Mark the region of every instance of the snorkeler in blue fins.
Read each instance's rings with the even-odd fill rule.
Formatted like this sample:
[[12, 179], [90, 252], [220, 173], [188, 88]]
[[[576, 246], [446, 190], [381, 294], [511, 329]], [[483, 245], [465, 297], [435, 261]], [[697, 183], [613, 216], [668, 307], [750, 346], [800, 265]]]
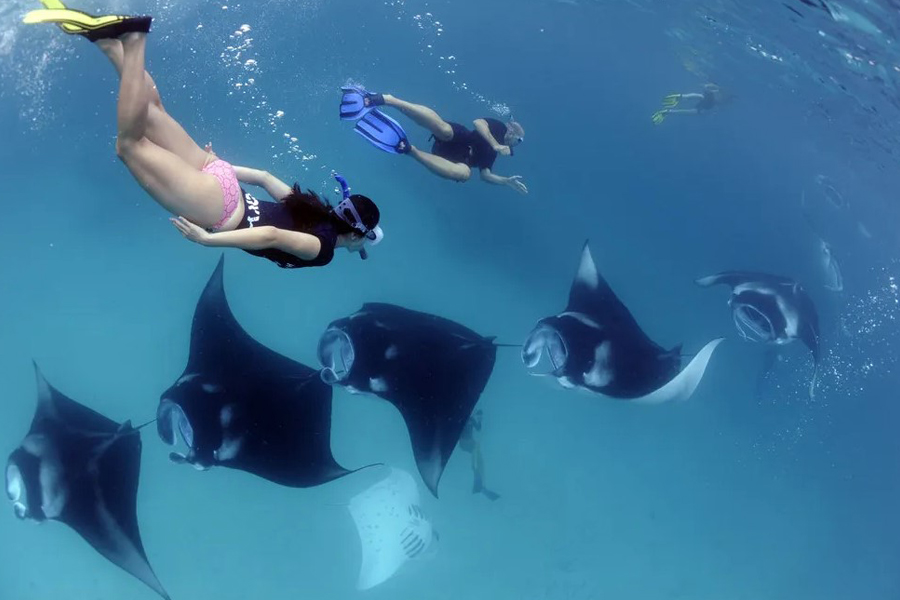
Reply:
[[[389, 153], [410, 155], [432, 172], [441, 177], [463, 183], [470, 179], [473, 168], [478, 169], [483, 180], [488, 183], [507, 186], [523, 194], [528, 191], [520, 176], [500, 176], [491, 171], [498, 155], [513, 156], [513, 147], [524, 141], [524, 129], [518, 122], [510, 120], [505, 123], [494, 118], [481, 118], [474, 121], [474, 132], [459, 123], [445, 121], [432, 108], [407, 102], [388, 94], [371, 93], [360, 86], [343, 87], [340, 114], [341, 120], [356, 120], [355, 131], [376, 147]], [[431, 152], [422, 151], [409, 143], [406, 132], [399, 123], [378, 109], [383, 106], [390, 106], [398, 109], [419, 125], [429, 130], [434, 140]]]

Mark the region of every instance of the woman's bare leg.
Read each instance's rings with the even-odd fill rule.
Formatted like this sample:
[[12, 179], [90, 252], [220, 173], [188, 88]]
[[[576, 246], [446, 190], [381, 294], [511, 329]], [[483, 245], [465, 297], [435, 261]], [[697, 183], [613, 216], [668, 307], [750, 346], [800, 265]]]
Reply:
[[143, 188], [161, 205], [171, 213], [184, 216], [202, 227], [211, 227], [221, 219], [224, 204], [223, 193], [217, 179], [212, 175], [204, 173], [181, 157], [157, 144], [147, 137], [151, 105], [144, 64], [146, 33], [128, 33], [121, 37], [124, 51], [118, 106], [118, 122], [117, 153]]
[[[198, 169], [202, 169], [209, 157], [209, 153], [200, 147], [187, 133], [180, 124], [165, 111], [157, 88], [150, 74], [145, 71], [145, 78], [150, 104], [145, 135], [153, 143], [177, 155], [190, 164]], [[121, 78], [124, 62], [124, 50], [122, 42], [118, 39], [102, 39], [95, 43], [112, 63]]]
[[410, 103], [388, 94], [383, 95], [385, 105], [393, 107], [398, 109], [419, 125], [427, 129], [440, 141], [450, 141], [453, 136], [453, 130], [449, 123], [443, 120], [438, 113], [430, 108], [423, 105]]
[[432, 172], [444, 178], [460, 182], [465, 182], [471, 177], [471, 171], [469, 167], [462, 163], [454, 163], [444, 158], [422, 151], [411, 145], [409, 153], [419, 162]]

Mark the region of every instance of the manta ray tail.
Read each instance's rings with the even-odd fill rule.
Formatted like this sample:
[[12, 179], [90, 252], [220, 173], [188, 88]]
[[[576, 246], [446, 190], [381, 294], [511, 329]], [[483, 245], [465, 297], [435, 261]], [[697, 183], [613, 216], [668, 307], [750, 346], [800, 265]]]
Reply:
[[497, 336], [488, 336], [483, 339], [488, 342], [495, 347], [508, 347], [521, 348], [523, 344], [515, 344], [499, 343], [495, 342]]
[[156, 423], [158, 419], [154, 418], [154, 419], [144, 423], [138, 426], [133, 428], [133, 431], [138, 431], [152, 424]]
[[816, 363], [811, 381], [810, 382], [808, 393], [810, 400], [813, 400], [815, 396], [815, 388], [817, 383], [818, 371], [818, 363]]
[[352, 474], [357, 473], [366, 469], [372, 468], [374, 467], [385, 466], [385, 463], [373, 463], [371, 464], [356, 468], [357, 469], [348, 470], [346, 474], [348, 475]]

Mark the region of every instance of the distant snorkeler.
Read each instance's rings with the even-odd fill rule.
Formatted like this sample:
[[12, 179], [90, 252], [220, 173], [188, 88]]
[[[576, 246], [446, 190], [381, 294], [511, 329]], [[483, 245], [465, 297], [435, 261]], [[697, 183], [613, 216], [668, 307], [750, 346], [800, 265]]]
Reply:
[[[706, 83], [702, 93], [677, 93], [666, 96], [663, 100], [663, 108], [652, 115], [653, 124], [660, 125], [667, 115], [675, 114], [698, 115], [708, 112], [733, 100], [734, 96], [723, 92], [719, 86], [713, 83]], [[683, 100], [698, 100], [691, 108], [677, 108]]]
[[[528, 192], [521, 176], [501, 176], [492, 172], [497, 155], [512, 156], [514, 147], [524, 140], [524, 128], [512, 119], [505, 123], [494, 118], [478, 118], [473, 123], [475, 131], [471, 131], [461, 124], [444, 120], [438, 113], [426, 106], [410, 103], [389, 94], [371, 93], [360, 87], [344, 87], [340, 110], [341, 120], [358, 120], [354, 130], [379, 149], [396, 154], [409, 154], [437, 176], [459, 182], [469, 181], [473, 169], [478, 169], [482, 180], [490, 184], [507, 186], [523, 194]], [[390, 106], [398, 109], [420, 126], [430, 131], [434, 142], [430, 152], [423, 151], [409, 143], [406, 133], [399, 123], [377, 110], [378, 106]]]
[[[310, 192], [304, 193], [297, 184], [289, 186], [265, 171], [232, 165], [218, 158], [209, 147], [202, 149], [164, 109], [154, 81], [145, 69], [145, 44], [152, 20], [151, 16], [92, 15], [69, 9], [57, 0], [41, 0], [46, 10], [35, 10], [26, 15], [24, 23], [56, 23], [65, 33], [82, 36], [95, 43], [116, 68], [121, 80], [118, 99], [116, 152], [136, 180], [153, 199], [174, 216], [172, 223], [188, 240], [207, 246], [234, 247], [269, 260], [284, 268], [323, 266], [331, 262], [336, 248], [343, 247], [366, 258], [366, 244], [378, 244], [383, 235], [378, 223], [381, 215], [375, 203], [366, 196], [350, 193], [345, 181], [336, 175], [343, 190], [343, 200], [334, 209]], [[261, 202], [242, 190], [239, 181], [263, 187], [276, 202]]]
[[463, 430], [458, 444], [460, 449], [472, 455], [472, 467], [474, 476], [473, 493], [481, 493], [494, 502], [500, 495], [484, 487], [484, 465], [480, 442], [479, 438], [482, 427], [482, 420], [483, 414], [481, 409], [477, 409], [469, 418]]

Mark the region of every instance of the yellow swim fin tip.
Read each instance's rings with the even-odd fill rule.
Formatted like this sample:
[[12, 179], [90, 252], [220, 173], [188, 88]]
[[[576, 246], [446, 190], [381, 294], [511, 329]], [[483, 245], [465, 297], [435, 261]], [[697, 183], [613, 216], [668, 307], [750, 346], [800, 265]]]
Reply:
[[53, 23], [60, 24], [67, 33], [81, 33], [87, 31], [95, 30], [113, 23], [125, 20], [128, 16], [116, 15], [107, 15], [95, 16], [80, 11], [68, 9], [39, 9], [27, 13], [23, 19], [25, 24], [44, 23]]

